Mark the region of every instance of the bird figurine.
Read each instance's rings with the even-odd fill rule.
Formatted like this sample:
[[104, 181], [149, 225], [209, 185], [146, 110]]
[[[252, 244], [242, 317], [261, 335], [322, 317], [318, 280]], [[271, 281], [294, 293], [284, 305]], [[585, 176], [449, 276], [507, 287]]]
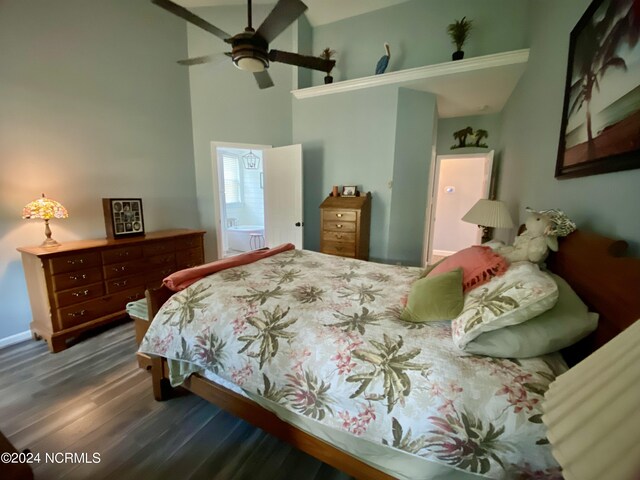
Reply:
[[385, 71], [388, 65], [390, 57], [390, 51], [389, 44], [385, 42], [384, 44], [385, 52], [386, 50], [386, 55], [382, 56], [379, 60], [376, 66], [375, 73], [376, 74], [383, 74]]

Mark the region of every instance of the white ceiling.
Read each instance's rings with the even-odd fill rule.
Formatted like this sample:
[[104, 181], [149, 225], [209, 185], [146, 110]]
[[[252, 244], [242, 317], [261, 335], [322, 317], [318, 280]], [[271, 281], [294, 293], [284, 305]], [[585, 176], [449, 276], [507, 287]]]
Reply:
[[[329, 23], [405, 2], [409, 0], [304, 0], [304, 3], [308, 6], [308, 10], [305, 12], [311, 25], [316, 26]], [[246, 0], [174, 0], [186, 8], [192, 8], [210, 6], [237, 5], [246, 5]], [[275, 4], [275, 0], [253, 0], [252, 4]]]

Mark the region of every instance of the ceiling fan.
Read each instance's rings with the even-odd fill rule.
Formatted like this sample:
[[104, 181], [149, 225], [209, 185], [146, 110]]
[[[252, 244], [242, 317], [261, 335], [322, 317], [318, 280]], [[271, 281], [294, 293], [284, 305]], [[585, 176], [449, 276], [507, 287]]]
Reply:
[[232, 46], [232, 50], [221, 54], [207, 55], [178, 61], [179, 64], [189, 66], [212, 62], [216, 63], [229, 56], [237, 68], [253, 73], [260, 89], [271, 88], [274, 84], [267, 70], [270, 62], [278, 62], [329, 73], [335, 64], [335, 60], [326, 60], [321, 58], [277, 50], [269, 50], [269, 44], [306, 10], [307, 6], [301, 0], [279, 0], [257, 31], [252, 26], [252, 0], [248, 0], [248, 25], [242, 32], [232, 36], [178, 4], [170, 0], [152, 0], [153, 3], [216, 36]]

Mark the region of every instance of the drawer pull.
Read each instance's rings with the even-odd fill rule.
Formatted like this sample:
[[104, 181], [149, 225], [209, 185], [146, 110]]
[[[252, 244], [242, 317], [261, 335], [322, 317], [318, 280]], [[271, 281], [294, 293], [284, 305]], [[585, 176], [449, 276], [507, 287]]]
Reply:
[[344, 226], [341, 224], [336, 224], [336, 228], [341, 228]]
[[87, 289], [86, 289], [82, 291], [74, 292], [72, 294], [73, 296], [78, 297], [86, 296], [91, 292]]
[[129, 251], [124, 251], [126, 252], [121, 252], [117, 255], [120, 257], [124, 257], [129, 256]]
[[344, 215], [341, 213], [336, 213], [336, 215], [339, 219], [340, 218]]
[[84, 259], [77, 259], [75, 260], [68, 260], [67, 263], [71, 265], [75, 265], [77, 263], [82, 264], [84, 263]]
[[86, 279], [87, 277], [87, 275], [85, 274], [80, 274], [82, 275], [74, 274], [76, 275], [71, 275], [70, 274], [69, 279], [77, 281], [77, 280], [82, 279]]
[[341, 246], [337, 246], [335, 247], [337, 251], [342, 251], [342, 247]]
[[83, 309], [84, 310], [82, 310], [75, 312], [68, 313], [68, 316], [73, 317], [81, 317], [85, 315], [86, 315], [87, 311]]
[[137, 293], [136, 295], [132, 295], [128, 297], [127, 298], [128, 301], [131, 301], [139, 299], [140, 297]]
[[336, 233], [335, 238], [340, 239], [341, 239], [343, 238], [342, 234], [337, 234]]
[[125, 286], [128, 284], [128, 280], [125, 280], [121, 282], [115, 282], [112, 284], [116, 287], [120, 287]]
[[112, 267], [112, 270], [115, 272], [121, 272], [126, 271], [126, 266], [121, 266], [119, 267]]

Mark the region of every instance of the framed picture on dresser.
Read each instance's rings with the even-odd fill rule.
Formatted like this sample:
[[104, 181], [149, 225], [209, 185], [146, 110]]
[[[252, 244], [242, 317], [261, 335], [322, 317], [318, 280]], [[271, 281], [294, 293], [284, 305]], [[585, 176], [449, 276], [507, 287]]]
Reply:
[[145, 234], [142, 201], [140, 198], [103, 198], [103, 206], [105, 225], [107, 238], [116, 239], [142, 235]]

